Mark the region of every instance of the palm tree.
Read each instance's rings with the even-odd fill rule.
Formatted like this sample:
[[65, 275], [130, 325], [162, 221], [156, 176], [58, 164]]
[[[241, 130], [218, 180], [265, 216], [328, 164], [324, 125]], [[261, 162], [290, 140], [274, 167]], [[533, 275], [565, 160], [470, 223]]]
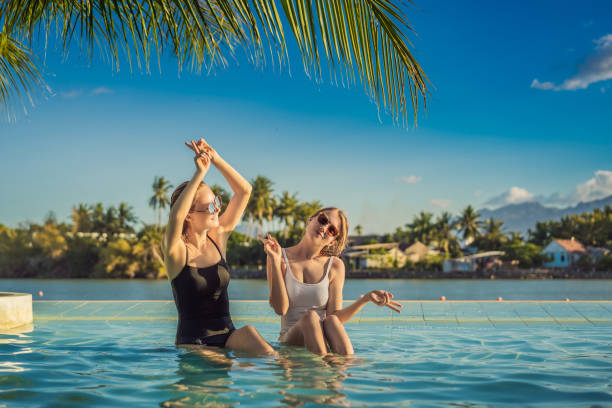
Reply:
[[293, 229], [300, 229], [305, 228], [309, 218], [310, 217], [323, 207], [322, 203], [317, 200], [307, 202], [303, 202], [298, 205], [295, 212], [294, 222]]
[[480, 231], [479, 223], [479, 219], [480, 215], [474, 209], [471, 205], [468, 205], [463, 211], [458, 221], [460, 231], [463, 231], [463, 239], [470, 242], [479, 235]]
[[486, 250], [496, 250], [500, 249], [503, 244], [507, 242], [507, 238], [502, 231], [503, 221], [490, 218], [485, 221], [484, 226], [484, 236], [478, 240], [478, 248]]
[[419, 215], [414, 217], [412, 223], [405, 225], [410, 231], [410, 236], [412, 240], [417, 240], [421, 242], [426, 245], [428, 245], [432, 239], [433, 227], [432, 221], [433, 215], [432, 213], [426, 212], [421, 211]]
[[445, 257], [449, 258], [452, 252], [458, 252], [459, 246], [458, 240], [453, 231], [457, 228], [458, 222], [454, 220], [451, 214], [445, 211], [437, 218], [433, 228], [434, 239], [437, 243], [437, 247], [445, 253]]
[[134, 228], [130, 224], [134, 223], [138, 220], [133, 212], [133, 208], [126, 203], [121, 201], [117, 209], [117, 217], [119, 229], [119, 232], [134, 232]]
[[354, 228], [355, 233], [359, 236], [361, 236], [362, 232], [362, 226], [358, 224]]
[[107, 231], [106, 225], [106, 221], [105, 217], [104, 210], [102, 203], [97, 203], [92, 209], [93, 231], [99, 233], [103, 233]]
[[278, 217], [284, 225], [283, 232], [285, 239], [288, 235], [288, 232], [291, 225], [293, 225], [294, 216], [299, 202], [297, 198], [297, 193], [291, 194], [287, 191], [284, 191], [280, 197], [276, 211]]
[[76, 207], [72, 206], [72, 212], [71, 216], [73, 223], [73, 232], [92, 232], [93, 224], [91, 214], [92, 209], [89, 205], [81, 203]]
[[264, 176], [259, 175], [251, 181], [252, 186], [253, 186], [250, 200], [247, 206], [247, 213], [249, 214], [249, 218], [252, 222], [256, 222], [261, 228], [263, 225], [263, 220], [271, 218], [271, 214], [273, 214], [274, 202], [272, 195], [273, 191], [272, 186], [273, 184], [271, 180]]
[[[65, 54], [74, 47], [74, 42], [80, 42], [91, 61], [97, 50], [108, 59], [117, 70], [124, 51], [131, 69], [133, 62], [148, 72], [151, 61], [170, 51], [176, 55], [179, 68], [191, 64], [196, 71], [227, 65], [227, 57], [233, 57], [238, 47], [243, 47], [255, 65], [271, 60], [273, 66], [289, 65], [288, 42], [298, 46], [305, 72], [316, 80], [322, 78], [322, 67], [328, 69], [332, 82], [354, 83], [356, 76], [378, 107], [390, 112], [394, 119], [407, 123], [409, 113], [416, 120], [419, 98], [426, 104], [429, 82], [421, 67], [410, 51], [411, 45], [408, 34], [412, 29], [405, 14], [406, 4], [401, 0], [357, 0], [340, 2], [335, 0], [280, 0], [263, 0], [210, 0], [197, 2], [192, 0], [153, 0], [140, 2], [133, 0], [59, 0], [39, 1], [5, 0], [0, 3], [0, 103], [8, 111], [13, 100], [23, 101], [24, 93], [31, 102], [33, 91], [44, 83], [34, 50], [46, 51], [46, 38], [56, 34]], [[294, 37], [289, 40], [286, 26]]]
[[152, 185], [152, 188], [154, 193], [151, 197], [149, 201], [149, 206], [158, 211], [158, 228], [161, 224], [162, 210], [169, 206], [170, 202], [168, 195], [169, 191], [173, 186], [163, 176], [159, 177], [156, 176]]

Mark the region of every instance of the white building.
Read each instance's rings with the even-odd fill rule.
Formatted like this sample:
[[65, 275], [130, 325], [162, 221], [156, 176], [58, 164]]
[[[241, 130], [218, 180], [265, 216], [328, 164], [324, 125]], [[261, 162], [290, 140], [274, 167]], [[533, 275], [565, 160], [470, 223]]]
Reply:
[[453, 259], [443, 261], [443, 272], [447, 273], [450, 272], [472, 272], [481, 269], [489, 269], [497, 267], [502, 263], [498, 259], [505, 254], [503, 251], [488, 251]]
[[558, 239], [554, 240], [542, 250], [542, 254], [547, 255], [550, 259], [550, 261], [543, 264], [544, 267], [553, 268], [566, 268], [574, 265], [582, 255], [586, 253], [586, 250], [580, 242], [573, 238], [568, 240], [564, 239]]

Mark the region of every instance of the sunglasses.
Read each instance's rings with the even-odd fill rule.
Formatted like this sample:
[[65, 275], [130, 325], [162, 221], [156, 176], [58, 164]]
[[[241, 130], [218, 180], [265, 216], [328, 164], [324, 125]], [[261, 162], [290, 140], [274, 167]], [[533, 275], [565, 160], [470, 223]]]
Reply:
[[331, 237], [335, 237], [339, 234], [339, 230], [332, 224], [331, 223], [328, 217], [325, 213], [324, 214], [323, 212], [318, 215], [317, 220], [320, 225], [324, 226], [328, 225], [328, 226], [325, 233]]
[[214, 200], [210, 203], [208, 204], [206, 209], [199, 209], [201, 210], [194, 209], [190, 210], [190, 212], [203, 213], [208, 213], [213, 214], [221, 210], [222, 202], [222, 200], [220, 196], [215, 196]]

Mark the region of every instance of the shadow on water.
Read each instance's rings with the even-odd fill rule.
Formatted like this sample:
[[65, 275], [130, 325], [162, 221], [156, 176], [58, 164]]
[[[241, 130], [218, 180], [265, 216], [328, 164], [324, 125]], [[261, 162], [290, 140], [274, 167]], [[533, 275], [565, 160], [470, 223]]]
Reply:
[[277, 357], [257, 357], [218, 349], [196, 346], [192, 347], [181, 347], [178, 352], [177, 382], [163, 387], [172, 397], [159, 405], [163, 407], [185, 407], [230, 406], [248, 404], [271, 406], [287, 406], [296, 407], [313, 404], [348, 406], [347, 394], [342, 391], [349, 367], [363, 364], [361, 359], [330, 355], [323, 357], [315, 356], [302, 349], [290, 347], [281, 347]]

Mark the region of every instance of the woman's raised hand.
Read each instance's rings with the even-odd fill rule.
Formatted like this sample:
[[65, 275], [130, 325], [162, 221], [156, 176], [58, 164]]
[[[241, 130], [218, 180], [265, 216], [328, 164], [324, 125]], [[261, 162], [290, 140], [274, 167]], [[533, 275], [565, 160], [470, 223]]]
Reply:
[[196, 147], [201, 151], [205, 152], [209, 157], [211, 162], [214, 164], [215, 161], [218, 156], [218, 153], [202, 138], [201, 138], [197, 141], [192, 141], [192, 143], [195, 143], [195, 146], [186, 143], [187, 146], [191, 148], [194, 152], [198, 153], [195, 148]]
[[198, 142], [190, 141], [190, 143], [185, 142], [185, 145], [196, 153], [194, 160], [196, 167], [199, 171], [206, 172], [210, 165], [211, 159], [208, 153], [198, 145]]
[[266, 239], [259, 234], [258, 233], [258, 237], [264, 245], [264, 250], [269, 257], [270, 257], [273, 262], [280, 262], [282, 254], [280, 245], [275, 238], [268, 233]]
[[401, 312], [400, 309], [402, 306], [401, 304], [392, 300], [393, 296], [390, 292], [385, 291], [381, 290], [373, 290], [365, 295], [369, 301], [371, 301], [378, 306], [386, 306], [391, 309], [399, 313]]

